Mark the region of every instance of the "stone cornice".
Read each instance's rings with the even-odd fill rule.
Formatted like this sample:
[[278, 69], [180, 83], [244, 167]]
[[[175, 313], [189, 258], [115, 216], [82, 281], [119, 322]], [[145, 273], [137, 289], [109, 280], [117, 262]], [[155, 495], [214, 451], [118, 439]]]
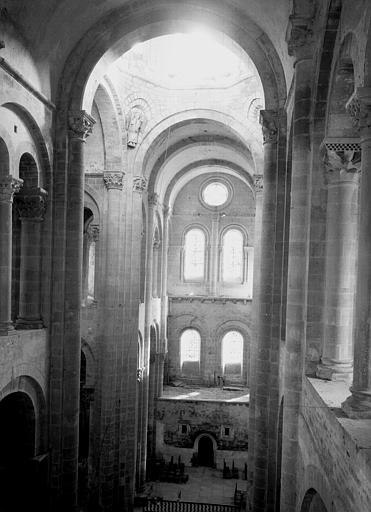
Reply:
[[44, 220], [46, 209], [46, 204], [47, 192], [41, 188], [35, 189], [26, 189], [22, 191], [23, 192], [15, 197], [17, 210], [21, 221], [40, 222]]
[[80, 111], [70, 111], [68, 115], [69, 131], [71, 139], [81, 140], [79, 141], [85, 142], [87, 137], [92, 133], [93, 126], [95, 122], [94, 118], [88, 114], [84, 109]]
[[15, 178], [11, 175], [0, 178], [0, 202], [4, 203], [12, 203], [14, 194], [19, 191], [23, 184], [23, 180], [21, 179]]
[[115, 172], [105, 171], [103, 174], [103, 178], [105, 186], [106, 186], [107, 190], [114, 189], [122, 190], [123, 188], [123, 182], [125, 173], [123, 172]]
[[176, 303], [193, 303], [193, 302], [221, 304], [231, 303], [235, 304], [239, 303], [240, 304], [247, 304], [253, 300], [250, 298], [224, 297], [202, 296], [169, 296], [168, 298], [169, 302]]

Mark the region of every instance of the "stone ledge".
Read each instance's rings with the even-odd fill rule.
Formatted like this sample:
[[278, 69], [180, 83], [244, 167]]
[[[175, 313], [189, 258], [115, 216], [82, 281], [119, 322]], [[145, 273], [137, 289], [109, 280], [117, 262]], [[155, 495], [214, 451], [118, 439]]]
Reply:
[[180, 296], [168, 296], [169, 302], [176, 302], [180, 303], [185, 302], [193, 303], [191, 302], [212, 303], [218, 303], [223, 304], [228, 303], [232, 303], [236, 304], [237, 303], [246, 304], [252, 302], [252, 298], [231, 297], [227, 297], [199, 296], [195, 295], [191, 296], [187, 295]]

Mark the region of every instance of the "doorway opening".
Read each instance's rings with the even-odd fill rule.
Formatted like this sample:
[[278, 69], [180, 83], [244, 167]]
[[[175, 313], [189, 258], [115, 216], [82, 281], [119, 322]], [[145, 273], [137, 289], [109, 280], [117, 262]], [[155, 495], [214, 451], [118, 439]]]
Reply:
[[212, 439], [209, 436], [205, 435], [200, 437], [198, 444], [198, 461], [199, 465], [209, 467], [214, 467], [214, 447]]

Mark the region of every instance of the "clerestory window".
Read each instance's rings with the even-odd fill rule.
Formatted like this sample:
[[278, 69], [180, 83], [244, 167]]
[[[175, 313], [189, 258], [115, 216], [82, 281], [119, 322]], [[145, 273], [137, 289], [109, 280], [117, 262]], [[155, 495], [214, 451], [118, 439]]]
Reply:
[[225, 282], [238, 283], [242, 283], [244, 278], [244, 258], [243, 235], [239, 229], [230, 229], [223, 235], [222, 250], [222, 280]]
[[189, 374], [195, 374], [199, 373], [200, 361], [201, 338], [198, 330], [194, 329], [186, 329], [182, 334], [180, 338], [180, 361], [181, 369], [182, 373]]
[[200, 228], [193, 228], [188, 231], [185, 236], [184, 251], [184, 280], [188, 281], [203, 280], [205, 276], [205, 247], [206, 245], [205, 234]]

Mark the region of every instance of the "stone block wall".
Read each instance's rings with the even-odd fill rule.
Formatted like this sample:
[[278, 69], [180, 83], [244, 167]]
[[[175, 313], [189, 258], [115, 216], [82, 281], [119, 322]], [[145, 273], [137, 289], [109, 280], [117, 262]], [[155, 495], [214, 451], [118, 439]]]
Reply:
[[[215, 461], [218, 469], [222, 469], [224, 460], [230, 467], [233, 460], [237, 468], [243, 470], [247, 461], [248, 439], [247, 426], [249, 415], [249, 406], [245, 403], [232, 403], [216, 401], [177, 400], [162, 398], [157, 400], [157, 408], [156, 412], [157, 428], [156, 453], [169, 460], [173, 455], [175, 462], [179, 455], [188, 466], [193, 453], [197, 451], [197, 443], [200, 436], [205, 433], [215, 440]], [[230, 428], [229, 435], [225, 435], [224, 427]], [[186, 425], [187, 432], [182, 433], [182, 425]]]

